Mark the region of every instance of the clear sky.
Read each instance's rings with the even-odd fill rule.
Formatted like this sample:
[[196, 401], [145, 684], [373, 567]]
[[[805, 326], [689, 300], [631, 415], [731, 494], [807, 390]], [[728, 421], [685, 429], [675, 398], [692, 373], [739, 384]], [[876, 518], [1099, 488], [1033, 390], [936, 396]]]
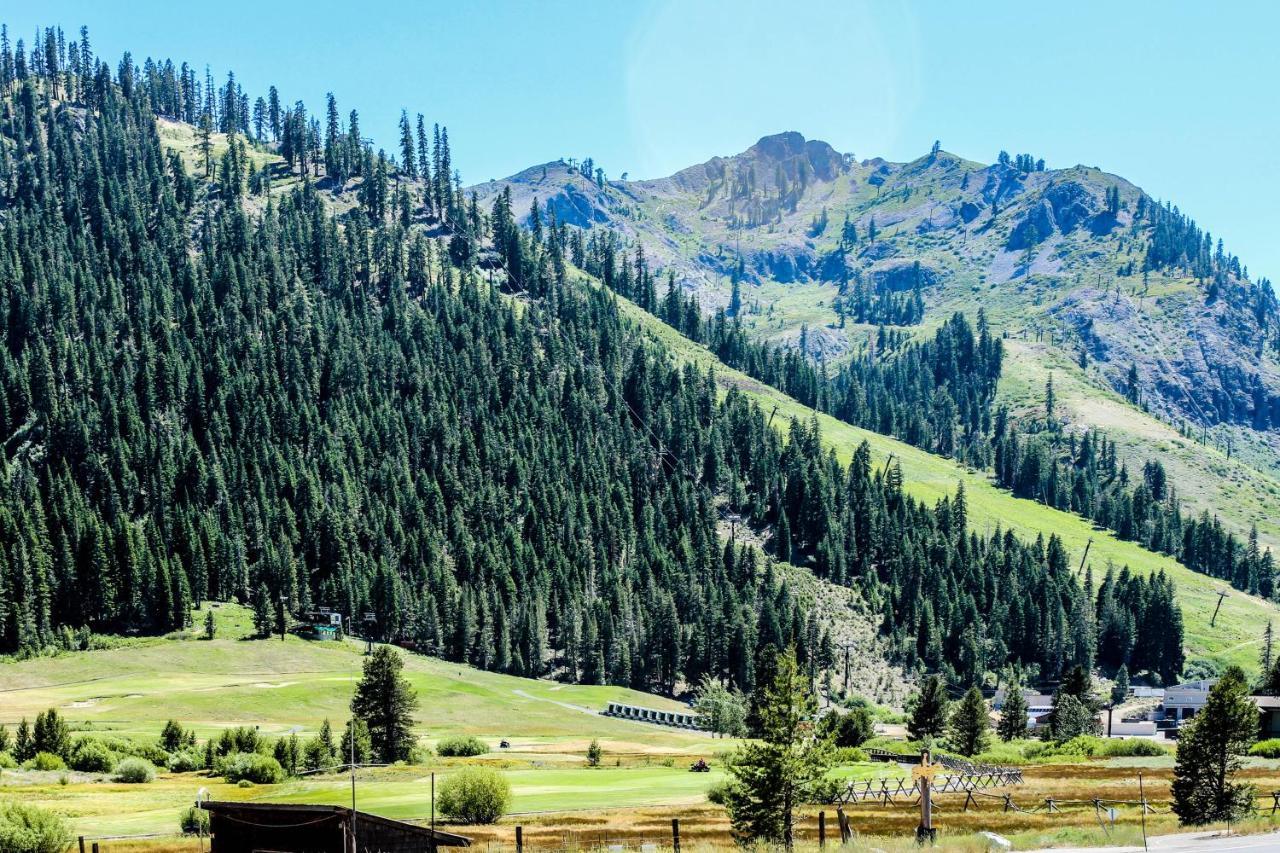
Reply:
[[1043, 157], [1051, 167], [1086, 163], [1125, 176], [1159, 199], [1171, 199], [1240, 256], [1254, 274], [1280, 279], [1280, 171], [1273, 148], [1280, 131], [1280, 2], [1147, 2], [995, 3], [724, 0], [618, 0], [475, 2], [231, 0], [196, 6], [164, 0], [7, 2], [0, 11], [14, 38], [29, 37], [37, 25], [89, 26], [96, 51], [115, 60], [122, 52], [209, 64], [220, 79], [231, 68], [254, 97], [274, 82], [284, 97], [322, 109], [325, 92], [333, 90], [343, 110], [358, 107], [365, 132], [392, 149], [401, 108], [447, 125], [464, 182], [478, 182], [563, 156], [592, 156], [610, 176], [655, 177], [721, 154], [739, 152], [764, 134], [793, 129], [861, 157], [908, 159], [924, 154], [935, 139], [956, 154], [989, 163], [1001, 149]]

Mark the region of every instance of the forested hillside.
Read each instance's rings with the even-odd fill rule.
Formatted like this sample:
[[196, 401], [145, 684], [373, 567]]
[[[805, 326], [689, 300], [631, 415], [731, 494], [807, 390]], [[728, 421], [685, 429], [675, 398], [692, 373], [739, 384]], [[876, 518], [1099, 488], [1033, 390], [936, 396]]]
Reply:
[[[709, 673], [751, 690], [772, 649], [794, 642], [810, 668], [829, 663], [829, 644], [754, 548], [727, 546], [716, 534], [720, 513], [735, 510], [770, 535], [774, 554], [838, 583], [856, 585], [881, 613], [900, 662], [949, 670], [964, 681], [1016, 660], [1051, 678], [1068, 665], [1093, 662], [1099, 637], [1094, 592], [1073, 576], [1060, 543], [968, 531], [963, 494], [930, 508], [904, 495], [898, 469], [873, 470], [863, 450], [844, 468], [823, 449], [815, 424], [793, 422], [785, 441], [743, 395], [719, 396], [713, 376], [679, 367], [620, 315], [611, 296], [576, 281], [569, 228], [551, 218], [544, 228], [523, 232], [501, 206], [484, 212], [451, 181], [447, 134], [405, 131], [400, 161], [373, 150], [331, 101], [326, 134], [300, 104], [285, 109], [274, 90], [254, 106], [236, 84], [198, 84], [187, 66], [123, 59], [115, 71], [54, 29], [35, 50], [0, 44], [1, 317], [0, 426], [7, 472], [0, 490], [0, 649], [84, 644], [84, 631], [162, 632], [184, 625], [192, 602], [233, 597], [288, 612], [323, 603], [349, 614], [375, 612], [380, 635], [491, 669], [669, 691]], [[1131, 667], [1176, 676], [1182, 662], [1180, 619], [1169, 582], [1135, 579], [1114, 605], [1152, 641], [1132, 650]], [[202, 162], [190, 164], [160, 143], [156, 118], [196, 120]], [[227, 137], [215, 158], [214, 128]], [[944, 428], [965, 431], [959, 412]]]

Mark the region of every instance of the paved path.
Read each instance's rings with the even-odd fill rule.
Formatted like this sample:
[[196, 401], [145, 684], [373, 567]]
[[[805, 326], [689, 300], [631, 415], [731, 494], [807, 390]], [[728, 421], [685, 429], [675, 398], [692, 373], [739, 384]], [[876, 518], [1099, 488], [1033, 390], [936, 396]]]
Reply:
[[[1208, 853], [1226, 853], [1230, 851], [1280, 851], [1280, 833], [1275, 831], [1251, 835], [1224, 835], [1221, 830], [1202, 831], [1149, 837], [1149, 850], [1165, 853], [1192, 853], [1199, 850]], [[1070, 849], [1056, 848], [1041, 853], [1122, 853], [1142, 853], [1142, 846], [1130, 847], [1099, 847]]]

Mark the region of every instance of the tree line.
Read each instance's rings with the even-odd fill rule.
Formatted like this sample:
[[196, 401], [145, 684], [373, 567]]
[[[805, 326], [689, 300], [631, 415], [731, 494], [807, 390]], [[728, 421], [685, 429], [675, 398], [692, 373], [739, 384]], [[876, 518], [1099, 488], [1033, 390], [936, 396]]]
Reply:
[[[1009, 422], [1005, 411], [998, 411], [995, 421], [995, 481], [1016, 495], [1083, 516], [1113, 531], [1121, 539], [1136, 542], [1153, 551], [1173, 556], [1189, 568], [1229, 582], [1238, 589], [1268, 598], [1276, 597], [1276, 569], [1272, 552], [1259, 546], [1256, 525], [1243, 543], [1205, 510], [1197, 517], [1184, 512], [1175, 488], [1159, 460], [1148, 460], [1134, 477], [1117, 457], [1115, 444], [1094, 429], [1079, 435], [1062, 433], [1049, 413], [1048, 429], [1023, 434]], [[1052, 413], [1052, 379], [1047, 386], [1047, 405]]]

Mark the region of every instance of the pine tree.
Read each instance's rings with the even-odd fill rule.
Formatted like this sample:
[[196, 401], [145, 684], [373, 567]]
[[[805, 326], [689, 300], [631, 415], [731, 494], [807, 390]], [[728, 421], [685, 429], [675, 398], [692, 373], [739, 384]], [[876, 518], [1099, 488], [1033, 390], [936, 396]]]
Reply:
[[1252, 811], [1254, 786], [1234, 780], [1245, 754], [1257, 736], [1259, 723], [1258, 709], [1250, 698], [1245, 673], [1235, 665], [1226, 671], [1210, 691], [1205, 706], [1180, 732], [1172, 785], [1173, 809], [1182, 824], [1198, 826], [1213, 822], [1237, 820]]
[[214, 640], [216, 633], [216, 621], [211, 606], [206, 615], [204, 622], [204, 632], [203, 637], [207, 640]]
[[272, 632], [276, 621], [271, 602], [270, 592], [264, 581], [255, 589], [252, 601], [253, 618], [256, 634], [260, 637], [268, 637]]
[[948, 716], [949, 702], [946, 691], [946, 684], [939, 675], [929, 675], [924, 678], [918, 691], [908, 702], [908, 717], [907, 730], [912, 741], [940, 737], [944, 732]]
[[379, 646], [364, 662], [363, 675], [350, 704], [353, 715], [367, 725], [374, 753], [380, 761], [387, 764], [409, 759], [414, 745], [412, 730], [412, 712], [417, 708], [417, 699], [410, 685], [401, 673], [403, 661], [399, 654], [389, 646]]
[[1022, 685], [1019, 680], [1013, 679], [1006, 685], [1005, 696], [996, 730], [1000, 740], [1007, 742], [1024, 738], [1027, 734], [1028, 706]]
[[342, 736], [339, 750], [338, 761], [341, 766], [349, 763], [362, 764], [370, 762], [375, 756], [374, 750], [368, 725], [361, 718], [354, 717], [347, 722]]
[[1129, 671], [1127, 665], [1122, 665], [1117, 672], [1111, 692], [1111, 702], [1112, 706], [1117, 706], [1123, 703], [1127, 697], [1130, 687]]
[[794, 811], [810, 793], [812, 785], [825, 774], [830, 760], [829, 746], [818, 735], [812, 721], [818, 703], [797, 662], [794, 648], [777, 657], [776, 673], [766, 690], [760, 712], [761, 740], [742, 744], [726, 763], [732, 780], [725, 802], [735, 833], [745, 841], [779, 843], [789, 850], [794, 845]]
[[989, 743], [989, 722], [986, 704], [978, 687], [974, 684], [964, 695], [951, 712], [948, 729], [948, 739], [952, 748], [966, 756], [972, 756], [984, 751]]
[[603, 751], [597, 739], [593, 738], [588, 747], [586, 754], [586, 762], [589, 767], [596, 767], [600, 765], [603, 755]]

